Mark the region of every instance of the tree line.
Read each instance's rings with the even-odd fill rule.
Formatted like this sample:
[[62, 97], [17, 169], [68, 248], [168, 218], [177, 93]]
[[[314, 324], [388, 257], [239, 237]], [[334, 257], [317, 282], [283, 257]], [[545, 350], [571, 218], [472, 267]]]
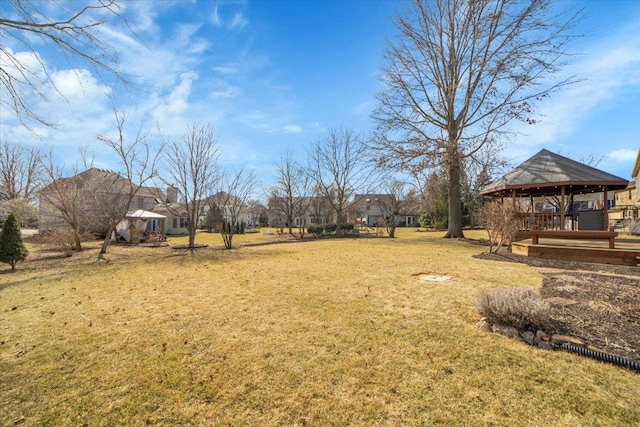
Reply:
[[[276, 167], [276, 183], [269, 194], [288, 201], [280, 209], [289, 220], [299, 208], [299, 195], [311, 190], [327, 199], [335, 216], [338, 232], [355, 193], [371, 184], [389, 183], [391, 190], [403, 186], [379, 175], [383, 171], [392, 175], [402, 172], [412, 177], [425, 203], [435, 194], [445, 194], [446, 204], [439, 198], [429, 201], [432, 216], [446, 218], [447, 238], [463, 237], [463, 204], [472, 212], [478, 190], [501, 165], [499, 153], [509, 138], [512, 121], [536, 124], [535, 104], [577, 79], [554, 77], [568, 59], [567, 49], [580, 14], [558, 13], [550, 0], [415, 0], [404, 4], [393, 20], [399, 35], [387, 43], [380, 75], [383, 88], [376, 96], [377, 104], [371, 115], [376, 127], [366, 139], [347, 129], [331, 130], [317, 140], [307, 152], [305, 166], [298, 165], [287, 155]], [[124, 139], [125, 114], [115, 112], [115, 135], [101, 135], [97, 138], [113, 150], [119, 175], [133, 182], [124, 201], [108, 201], [104, 207], [106, 222], [113, 228], [125, 202], [131, 202], [140, 186], [158, 177], [159, 156], [166, 151], [169, 174], [162, 178], [178, 187], [188, 215], [189, 243], [194, 244], [197, 211], [203, 198], [216, 187], [249, 194], [258, 179], [247, 171], [220, 173], [218, 150], [211, 126], [192, 124], [182, 139], [166, 143], [162, 150], [151, 151], [145, 135], [139, 133], [131, 142]], [[107, 17], [119, 20], [130, 29], [120, 0], [96, 1], [73, 8], [60, 6], [55, 17], [43, 15], [36, 1], [10, 0], [0, 16], [0, 34], [37, 57], [37, 47], [26, 34], [37, 37], [71, 61], [130, 84], [131, 78], [117, 67], [117, 47], [104, 43], [95, 34]], [[27, 212], [42, 178], [60, 178], [60, 172], [51, 155], [42, 155], [46, 162], [36, 161], [39, 152], [3, 141], [2, 202], [12, 204], [11, 210]], [[28, 127], [29, 121], [52, 126], [27, 101], [33, 93], [45, 99], [41, 84], [52, 81], [43, 61], [44, 73], [34, 71], [19, 53], [0, 45], [3, 60], [0, 75], [3, 108], [12, 111]], [[106, 252], [108, 243], [106, 239], [100, 254]]]

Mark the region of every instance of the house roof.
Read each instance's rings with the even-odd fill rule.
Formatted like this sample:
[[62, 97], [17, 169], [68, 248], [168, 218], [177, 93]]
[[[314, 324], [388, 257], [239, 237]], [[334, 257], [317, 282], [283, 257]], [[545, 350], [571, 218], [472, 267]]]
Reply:
[[[116, 172], [109, 170], [92, 167], [75, 175], [70, 177], [60, 178], [56, 180], [59, 184], [76, 186], [80, 188], [90, 182], [96, 183], [99, 187], [104, 181], [111, 189], [115, 189], [124, 193], [128, 192], [130, 181]], [[165, 198], [164, 192], [160, 188], [141, 186], [137, 190], [136, 195], [142, 197]], [[54, 183], [50, 183], [41, 190], [46, 192]]]
[[627, 180], [544, 149], [499, 179], [494, 181], [481, 190], [481, 194], [485, 195], [508, 196], [515, 190], [519, 196], [537, 196], [559, 194], [563, 185], [567, 194], [575, 194], [595, 192], [602, 192], [605, 186], [609, 190], [625, 189], [628, 184]]
[[632, 170], [631, 177], [634, 178], [638, 177], [638, 176], [640, 172], [640, 150], [639, 148], [636, 160], [634, 166]]

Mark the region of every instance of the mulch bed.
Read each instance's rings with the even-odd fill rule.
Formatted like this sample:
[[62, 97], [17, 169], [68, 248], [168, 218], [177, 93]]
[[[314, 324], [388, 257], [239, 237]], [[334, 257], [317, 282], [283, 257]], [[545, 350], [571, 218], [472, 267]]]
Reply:
[[552, 301], [551, 320], [551, 333], [573, 336], [580, 339], [587, 345], [591, 345], [611, 354], [640, 362], [640, 267], [623, 266], [530, 258], [509, 253], [491, 254], [485, 252], [476, 256], [480, 258], [506, 262], [518, 262], [530, 265], [538, 270], [543, 277], [543, 283], [540, 293], [543, 298]]

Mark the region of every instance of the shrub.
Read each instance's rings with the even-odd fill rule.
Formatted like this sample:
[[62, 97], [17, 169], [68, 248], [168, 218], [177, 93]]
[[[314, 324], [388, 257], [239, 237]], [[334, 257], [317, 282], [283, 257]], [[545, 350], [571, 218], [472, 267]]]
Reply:
[[[520, 225], [520, 219], [512, 204], [507, 203], [491, 202], [482, 206], [480, 210], [480, 216], [484, 226], [489, 236], [490, 245], [489, 252], [497, 252], [504, 243], [510, 245], [516, 235]], [[498, 246], [493, 250], [494, 243]]]
[[444, 219], [439, 219], [435, 221], [435, 223], [434, 228], [437, 230], [446, 230], [448, 227], [448, 218], [442, 218]]
[[332, 223], [330, 224], [326, 224], [322, 225], [323, 228], [325, 233], [328, 234], [333, 233], [336, 231], [337, 227], [337, 225]]
[[13, 213], [11, 213], [4, 223], [1, 231], [0, 232], [0, 261], [11, 265], [13, 271], [18, 261], [25, 259], [28, 254], [28, 251], [23, 243], [19, 226]]
[[354, 228], [354, 224], [348, 223], [346, 224], [341, 224], [341, 230], [344, 231], [352, 231]]
[[71, 257], [76, 250], [83, 250], [76, 248], [76, 237], [81, 241], [90, 240], [94, 239], [94, 235], [89, 233], [83, 234], [81, 233], [77, 236], [73, 229], [65, 227], [48, 231], [40, 234], [39, 238], [41, 242], [58, 249], [62, 251], [66, 257]]
[[543, 300], [537, 292], [531, 288], [500, 288], [487, 291], [482, 291], [478, 294], [477, 303], [477, 307], [480, 314], [486, 318], [489, 323], [498, 323], [514, 327], [521, 331], [529, 330], [533, 331], [546, 329], [548, 325], [550, 306], [547, 302]]
[[632, 221], [629, 224], [628, 231], [629, 229], [629, 234], [634, 235], [640, 235], [640, 219], [636, 219]]
[[129, 229], [130, 235], [130, 243], [137, 245], [141, 243], [145, 237], [145, 230], [138, 228], [133, 228]]

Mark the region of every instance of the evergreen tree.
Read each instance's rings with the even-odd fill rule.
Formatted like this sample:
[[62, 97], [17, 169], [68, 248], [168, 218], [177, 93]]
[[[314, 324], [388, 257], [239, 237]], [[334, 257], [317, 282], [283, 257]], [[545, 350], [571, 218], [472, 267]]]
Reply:
[[0, 262], [9, 263], [14, 271], [16, 265], [19, 260], [23, 260], [27, 257], [28, 252], [22, 240], [20, 229], [13, 213], [11, 213], [6, 220], [0, 233]]

